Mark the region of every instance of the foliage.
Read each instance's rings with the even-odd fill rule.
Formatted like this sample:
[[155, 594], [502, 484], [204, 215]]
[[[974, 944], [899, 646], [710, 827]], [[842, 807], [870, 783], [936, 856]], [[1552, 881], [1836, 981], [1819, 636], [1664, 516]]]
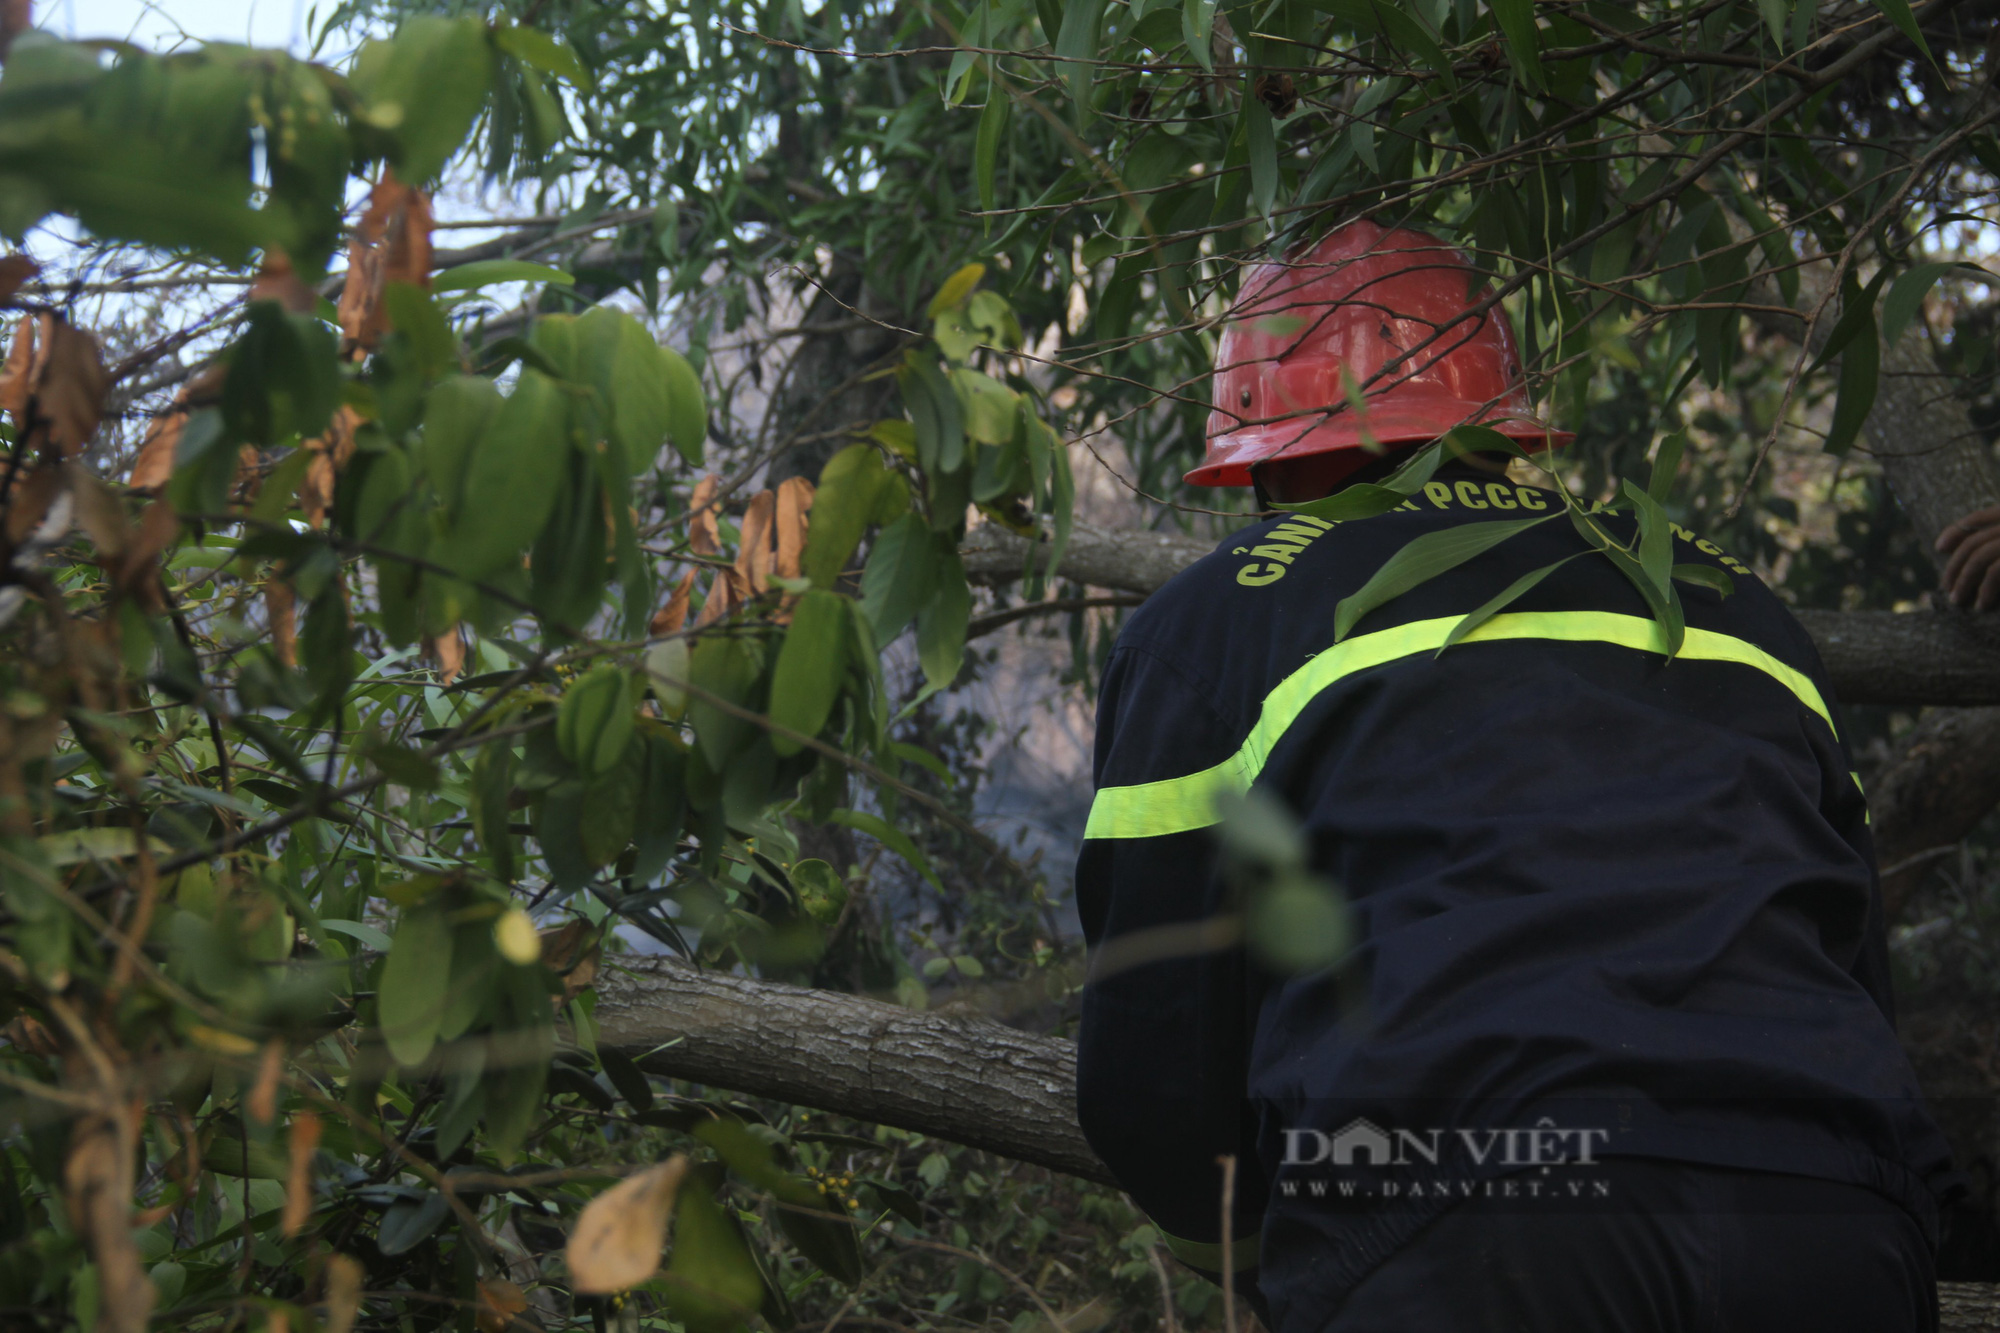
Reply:
[[[19, 1131], [0, 1152], [0, 1303], [43, 1326], [306, 1327], [733, 1326], [849, 1312], [914, 1324], [1048, 1321], [1004, 1267], [1080, 1333], [1101, 1272], [1133, 1312], [1157, 1303], [1152, 1240], [1115, 1196], [883, 1130], [808, 1127], [794, 1112], [670, 1094], [593, 1041], [593, 980], [636, 937], [716, 966], [923, 998], [929, 981], [1061, 977], [1048, 888], [972, 823], [981, 720], [943, 715], [944, 689], [987, 666], [965, 647], [976, 601], [956, 554], [968, 512], [1049, 538], [1022, 589], [1039, 597], [1069, 532], [1072, 442], [1118, 469], [1146, 521], [1189, 522], [1245, 504], [1179, 486], [1205, 435], [1212, 337], [1242, 268], [1357, 214], [1434, 229], [1468, 248], [1516, 324], [1535, 389], [1580, 437], [1554, 476], [1581, 542], [1619, 563], [1672, 633], [1676, 571], [1656, 559], [1670, 525], [1702, 526], [1802, 601], [1883, 605], [1915, 597], [1922, 567], [1856, 441], [1888, 340], [1933, 340], [1991, 428], [1996, 358], [1961, 220], [1993, 187], [1987, 8], [1847, 0], [1685, 4], [1502, 0], [862, 1], [820, 6], [355, 0], [332, 23], [373, 34], [343, 69], [221, 44], [174, 56], [19, 34], [0, 78], [0, 234], [80, 227], [78, 282], [37, 288], [0, 259], [0, 298], [20, 313], [1, 384], [7, 582], [0, 589], [0, 958], [12, 1044], [0, 1059]], [[687, 1169], [611, 1235], [646, 1251], [671, 1205], [673, 1250], [631, 1295], [573, 1296], [564, 1228], [621, 1174], [681, 1152]], [[71, 304], [87, 286], [136, 292], [154, 267], [185, 283], [248, 281], [248, 298], [106, 358]], [[473, 173], [535, 203], [543, 217], [474, 254], [434, 263], [431, 200]], [[1273, 891], [1261, 934], [1332, 942], [1326, 893], [1242, 814], [1230, 826]], [[145, 371], [187, 346], [209, 347], [149, 429], [126, 488], [89, 468]], [[928, 963], [912, 964], [869, 885], [894, 861], [946, 907]], [[1342, 617], [1358, 618], [1438, 552], [1413, 551]], [[1757, 320], [1798, 304], [1816, 328], [1792, 344]], [[1109, 619], [1070, 619], [1080, 661]], [[1398, 503], [1439, 446], [1373, 498]], [[1204, 1318], [1208, 1289], [1182, 1279], [1181, 1313]], [[1629, 538], [1594, 523], [1606, 508], [1634, 515]]]
[[[430, 201], [416, 183], [435, 177], [482, 123], [490, 158], [525, 172], [543, 164], [566, 126], [556, 79], [580, 80], [573, 52], [529, 28], [418, 17], [363, 47], [345, 74], [270, 52], [99, 53], [30, 33], [15, 43], [0, 83], [16, 237], [48, 209], [124, 246], [174, 247], [214, 264], [256, 263], [256, 278], [213, 362], [153, 425], [123, 493], [82, 461], [114, 374], [59, 309], [25, 297], [1, 388], [12, 584], [4, 591], [5, 740], [0, 740], [0, 954], [23, 1139], [4, 1161], [19, 1194], [0, 1234], [0, 1303], [85, 1325], [279, 1326], [315, 1306], [331, 1328], [361, 1320], [453, 1325], [523, 1314], [516, 1278], [537, 1286], [562, 1266], [515, 1240], [523, 1213], [564, 1215], [580, 1200], [539, 1184], [601, 1178], [614, 1089], [640, 1124], [693, 1133], [707, 1163], [677, 1178], [676, 1244], [654, 1290], [683, 1326], [783, 1322], [786, 1301], [716, 1201], [723, 1163], [780, 1206], [779, 1227], [823, 1271], [851, 1284], [862, 1275], [853, 1220], [737, 1114], [655, 1102], [644, 1075], [594, 1048], [591, 983], [621, 922], [710, 965], [781, 971], [809, 963], [841, 916], [843, 870], [798, 854], [792, 816], [848, 820], [922, 861], [882, 817], [910, 790], [889, 736], [879, 649], [914, 622], [917, 654], [934, 692], [963, 661], [970, 595], [955, 551], [969, 503], [1018, 523], [1068, 521], [1068, 461], [1007, 359], [1022, 337], [1006, 301], [958, 273], [931, 302], [937, 337], [906, 352], [899, 372], [910, 409], [801, 479], [754, 496], [725, 533], [720, 506], [743, 480], [701, 476], [709, 420], [698, 372], [629, 312], [608, 305], [544, 313], [520, 334], [473, 349], [451, 292], [552, 275], [534, 264], [477, 262], [432, 277]], [[579, 1304], [544, 1312], [602, 1321], [582, 1295], [652, 1278], [671, 1188], [610, 1285], [578, 1281]], [[312, 286], [336, 238], [349, 182], [373, 178], [336, 304]]]

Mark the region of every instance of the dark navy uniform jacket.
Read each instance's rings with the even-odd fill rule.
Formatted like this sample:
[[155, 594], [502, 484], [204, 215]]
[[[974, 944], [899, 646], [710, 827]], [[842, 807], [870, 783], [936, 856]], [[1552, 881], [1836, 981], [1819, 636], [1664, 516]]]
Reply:
[[[1893, 1029], [1883, 919], [1864, 797], [1814, 645], [1775, 596], [1714, 543], [1677, 529], [1674, 560], [1727, 569], [1734, 594], [1680, 583], [1688, 635], [1674, 659], [1635, 588], [1600, 554], [1570, 561], [1460, 644], [1436, 651], [1457, 620], [1529, 572], [1587, 548], [1561, 514], [1371, 612], [1335, 643], [1334, 608], [1413, 536], [1468, 522], [1530, 516], [1554, 496], [1452, 464], [1399, 511], [1335, 526], [1290, 517], [1247, 527], [1150, 598], [1122, 631], [1102, 682], [1095, 764], [1097, 790], [1077, 871], [1077, 899], [1090, 945], [1234, 911], [1217, 859], [1215, 793], [1255, 786], [1281, 797], [1305, 828], [1313, 864], [1348, 900], [1354, 949], [1339, 967], [1299, 977], [1266, 976], [1238, 949], [1180, 950], [1093, 980], [1084, 993], [1077, 1092], [1083, 1130], [1120, 1183], [1195, 1268], [1217, 1271], [1223, 1234], [1220, 1154], [1239, 1159], [1231, 1232], [1235, 1267], [1252, 1268], [1280, 1330], [1315, 1328], [1363, 1276], [1477, 1177], [1559, 1182], [1584, 1170], [1575, 1163], [1518, 1174], [1522, 1157], [1474, 1150], [1495, 1131], [1553, 1125], [1589, 1131], [1582, 1159], [1620, 1154], [1827, 1177], [1887, 1194], [1936, 1235], [1936, 1196], [1954, 1177]], [[1361, 1201], [1324, 1195], [1330, 1143], [1363, 1168]]]

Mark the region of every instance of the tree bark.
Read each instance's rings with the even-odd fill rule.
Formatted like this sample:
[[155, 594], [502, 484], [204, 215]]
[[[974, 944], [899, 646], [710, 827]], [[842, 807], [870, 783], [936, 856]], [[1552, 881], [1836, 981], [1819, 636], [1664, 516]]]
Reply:
[[[598, 1043], [631, 1055], [650, 1073], [912, 1130], [1102, 1183], [1115, 1183], [1082, 1136], [1074, 1106], [1074, 1044], [1061, 1038], [1032, 1035], [979, 1018], [909, 1010], [878, 1001], [699, 971], [677, 959], [620, 960], [632, 975], [610, 974], [598, 983]], [[1948, 1283], [1940, 1287], [1944, 1331], [2000, 1330], [2000, 1290], [1988, 1284]]]
[[1033, 1035], [971, 1016], [911, 1010], [880, 1001], [700, 971], [676, 959], [620, 960], [632, 973], [598, 983], [598, 1044], [629, 1052], [650, 1073], [809, 1106], [946, 1139], [1108, 1184], [1110, 1176], [1082, 1136], [1074, 1103], [1074, 1046], [1067, 1041]]

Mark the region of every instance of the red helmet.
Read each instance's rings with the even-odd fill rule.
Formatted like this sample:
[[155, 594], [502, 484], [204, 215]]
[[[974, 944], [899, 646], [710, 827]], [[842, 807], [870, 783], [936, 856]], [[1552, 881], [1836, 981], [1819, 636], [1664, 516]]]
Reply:
[[[1361, 220], [1339, 227], [1298, 259], [1258, 265], [1249, 272], [1220, 339], [1205, 459], [1185, 480], [1204, 486], [1250, 485], [1250, 466], [1271, 460], [1335, 454], [1322, 476], [1335, 482], [1382, 455], [1380, 447], [1427, 442], [1462, 424], [1486, 424], [1532, 449], [1560, 446], [1574, 437], [1537, 419], [1527, 398], [1511, 326], [1498, 306], [1475, 318], [1464, 317], [1481, 295], [1484, 280], [1463, 253], [1433, 236]], [[1361, 398], [1352, 405], [1343, 369]]]

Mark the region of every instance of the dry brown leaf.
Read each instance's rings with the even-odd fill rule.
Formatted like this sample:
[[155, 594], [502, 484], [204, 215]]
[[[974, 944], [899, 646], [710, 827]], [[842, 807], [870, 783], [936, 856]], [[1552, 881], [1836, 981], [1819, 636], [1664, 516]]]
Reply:
[[31, 392], [31, 378], [41, 321], [37, 316], [24, 315], [16, 322], [14, 332], [4, 364], [0, 364], [0, 409], [20, 420], [25, 411]]
[[45, 316], [45, 343], [31, 389], [34, 396], [33, 415], [46, 434], [45, 446], [52, 444], [62, 457], [76, 457], [97, 429], [111, 382], [95, 337], [55, 317]]
[[503, 1278], [492, 1278], [481, 1281], [478, 1286], [475, 1321], [480, 1333], [504, 1333], [525, 1326], [516, 1322], [514, 1317], [528, 1309], [528, 1298], [519, 1286]]
[[282, 1077], [284, 1048], [282, 1042], [274, 1038], [265, 1043], [261, 1051], [258, 1072], [251, 1088], [244, 1101], [245, 1108], [258, 1124], [268, 1124], [275, 1118], [280, 1082]]
[[350, 237], [349, 266], [338, 308], [346, 352], [351, 356], [374, 349], [388, 328], [382, 297], [388, 282], [405, 282], [428, 288], [432, 254], [430, 240], [432, 217], [426, 194], [397, 180], [392, 170], [386, 169], [373, 189], [369, 206]]
[[131, 534], [123, 504], [103, 483], [80, 467], [71, 464], [69, 483], [76, 510], [76, 523], [93, 544], [98, 563], [115, 574], [122, 566]]
[[777, 553], [775, 571], [781, 577], [797, 578], [802, 576], [802, 556], [809, 529], [809, 511], [815, 495], [815, 485], [805, 477], [796, 476], [783, 481], [778, 488], [775, 524], [776, 547]]
[[83, 1240], [98, 1273], [99, 1313], [96, 1333], [146, 1333], [157, 1292], [143, 1269], [133, 1236], [131, 1194], [137, 1145], [138, 1107], [126, 1107], [114, 1113], [88, 1113], [75, 1122], [63, 1168], [63, 1184], [69, 1224]]
[[274, 300], [291, 313], [305, 313], [315, 309], [318, 300], [317, 293], [299, 277], [287, 255], [280, 249], [267, 250], [247, 295], [250, 301]]
[[561, 978], [563, 987], [561, 996], [551, 998], [557, 1009], [567, 1004], [592, 985], [598, 972], [601, 955], [599, 932], [586, 920], [579, 918], [556, 930], [539, 933], [542, 948], [541, 961]]
[[566, 1248], [566, 1263], [574, 1291], [580, 1294], [609, 1294], [627, 1289], [648, 1279], [658, 1269], [676, 1194], [689, 1166], [685, 1154], [636, 1174], [594, 1198], [581, 1212]]
[[664, 606], [651, 617], [648, 628], [652, 636], [665, 636], [678, 633], [685, 624], [696, 572], [689, 570], [683, 576]]
[[771, 535], [775, 498], [773, 491], [761, 490], [748, 503], [740, 532], [739, 552], [734, 571], [751, 595], [760, 594], [768, 589], [772, 560]]
[[286, 1240], [296, 1236], [309, 1220], [314, 1204], [312, 1162], [322, 1134], [322, 1125], [316, 1114], [308, 1111], [299, 1113], [291, 1122], [288, 1143], [289, 1167], [285, 1201], [281, 1217], [281, 1233]]
[[313, 528], [322, 527], [332, 506], [339, 473], [352, 458], [355, 448], [355, 432], [362, 420], [352, 408], [343, 405], [334, 415], [325, 434], [305, 444], [316, 455], [308, 464], [306, 475], [297, 493], [300, 506]]
[[715, 497], [720, 485], [720, 478], [713, 474], [707, 474], [697, 484], [689, 500], [689, 545], [692, 552], [698, 555], [713, 556], [720, 554], [719, 535]]
[[32, 0], [0, 0], [0, 61], [5, 59], [13, 39], [32, 28]]
[[25, 1014], [16, 1017], [5, 1026], [4, 1034], [14, 1047], [42, 1057], [51, 1057], [58, 1053], [59, 1047], [54, 1037], [45, 1026], [33, 1017]]
[[68, 478], [67, 470], [55, 465], [43, 465], [36, 468], [17, 484], [14, 495], [5, 507], [5, 535], [8, 547], [16, 552], [25, 544], [37, 539], [58, 540], [62, 534], [46, 534], [42, 530], [49, 519], [60, 516], [66, 528], [69, 516], [74, 512], [64, 502], [61, 515], [57, 514], [59, 500], [66, 501]]
[[711, 585], [703, 606], [695, 621], [695, 629], [701, 629], [726, 617], [739, 601], [733, 576], [735, 570], [719, 570]]
[[442, 683], [448, 687], [454, 682], [463, 669], [465, 661], [465, 645], [460, 628], [455, 625], [429, 641], [428, 650], [438, 665]]
[[343, 1254], [335, 1254], [328, 1261], [326, 1268], [325, 1289], [326, 1318], [323, 1333], [351, 1333], [360, 1311], [366, 1270], [358, 1260]]
[[[22, 285], [39, 272], [38, 266], [26, 256], [21, 254], [12, 254], [0, 258], [0, 304], [9, 301]], [[0, 14], [4, 14], [4, 0], [0, 0]], [[0, 26], [4, 26], [4, 18], [0, 18]]]
[[149, 494], [156, 492], [170, 480], [175, 465], [177, 449], [188, 419], [188, 413], [177, 404], [176, 408], [153, 419], [133, 463], [128, 480], [130, 488]]
[[290, 1333], [289, 1315], [286, 1310], [273, 1308], [267, 1311], [265, 1320], [264, 1333]]
[[274, 578], [266, 581], [264, 588], [264, 598], [271, 631], [272, 649], [281, 664], [288, 668], [298, 666], [296, 627], [296, 598], [290, 583]]

